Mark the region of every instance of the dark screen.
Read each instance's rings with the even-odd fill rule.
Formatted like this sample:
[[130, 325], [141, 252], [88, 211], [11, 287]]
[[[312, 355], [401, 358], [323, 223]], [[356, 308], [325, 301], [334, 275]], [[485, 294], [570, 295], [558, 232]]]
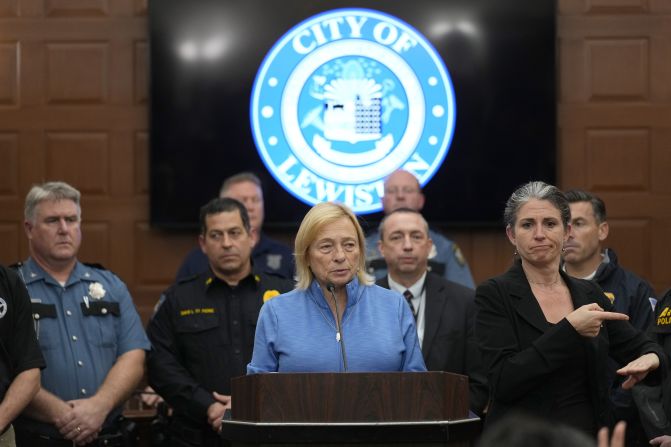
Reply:
[[[293, 26], [319, 12], [342, 7], [360, 7], [378, 10], [405, 20], [427, 38], [441, 55], [453, 81], [457, 105], [456, 125], [451, 147], [440, 169], [425, 187], [426, 203], [423, 213], [430, 222], [453, 226], [499, 224], [505, 201], [515, 187], [529, 180], [555, 181], [555, 2], [550, 0], [456, 0], [452, 1], [418, 0], [349, 1], [303, 0], [156, 0], [150, 2], [151, 122], [151, 224], [163, 228], [196, 228], [199, 207], [217, 194], [224, 178], [241, 171], [253, 171], [264, 181], [266, 226], [296, 226], [309, 208], [277, 184], [257, 154], [250, 126], [250, 97], [256, 72], [273, 44]], [[210, 42], [209, 51], [220, 55], [213, 59], [189, 60], [189, 42]], [[212, 41], [212, 36], [223, 36], [223, 41]]]

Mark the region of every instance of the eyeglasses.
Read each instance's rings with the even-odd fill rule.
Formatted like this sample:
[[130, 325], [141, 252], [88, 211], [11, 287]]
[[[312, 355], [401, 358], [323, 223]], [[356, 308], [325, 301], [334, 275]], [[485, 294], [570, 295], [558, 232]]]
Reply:
[[411, 194], [415, 194], [420, 192], [418, 188], [409, 186], [405, 186], [407, 187], [393, 187], [385, 188], [384, 193], [385, 191], [385, 194], [393, 195], [397, 195], [401, 193], [409, 195]]

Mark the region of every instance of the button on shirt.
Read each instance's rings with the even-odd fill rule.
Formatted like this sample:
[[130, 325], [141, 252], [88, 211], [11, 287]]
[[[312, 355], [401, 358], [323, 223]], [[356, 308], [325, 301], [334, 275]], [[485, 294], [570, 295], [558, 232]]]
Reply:
[[[148, 350], [150, 346], [139, 317], [125, 284], [114, 273], [77, 262], [66, 283], [62, 286], [30, 258], [19, 270], [27, 286], [34, 307], [40, 305], [48, 310], [47, 314], [33, 311], [33, 318], [36, 323], [39, 343], [47, 365], [41, 376], [41, 386], [65, 401], [88, 397], [95, 394], [119, 356], [134, 349]], [[101, 311], [86, 315], [82, 307], [87, 299], [92, 307], [105, 302], [119, 310], [103, 315]], [[98, 300], [91, 296], [90, 286], [97, 282], [105, 292]]]
[[420, 347], [422, 346], [425, 326], [425, 311], [424, 313], [426, 298], [426, 294], [424, 285], [426, 278], [426, 271], [419, 280], [410, 287], [406, 287], [396, 282], [388, 275], [388, 280], [390, 289], [399, 292], [402, 296], [407, 289], [412, 295], [411, 301], [415, 311], [416, 311], [416, 323], [418, 336]]

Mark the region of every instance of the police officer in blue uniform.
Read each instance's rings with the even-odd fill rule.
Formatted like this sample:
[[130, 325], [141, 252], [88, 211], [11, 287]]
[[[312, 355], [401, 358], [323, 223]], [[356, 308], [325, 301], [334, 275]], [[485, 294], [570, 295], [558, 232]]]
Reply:
[[[219, 196], [232, 198], [244, 204], [249, 216], [252, 229], [256, 235], [256, 243], [252, 252], [251, 257], [255, 272], [260, 273], [268, 273], [288, 279], [293, 279], [295, 270], [292, 250], [287, 246], [270, 238], [262, 232], [262, 228], [264, 217], [264, 206], [261, 180], [255, 175], [249, 172], [243, 172], [227, 178], [222, 185]], [[188, 253], [176, 275], [177, 280], [184, 279], [203, 272], [207, 270], [209, 265], [208, 260], [200, 248], [196, 247]]]
[[[433, 243], [433, 248], [429, 256], [429, 270], [441, 276], [446, 279], [474, 289], [475, 285], [467, 262], [458, 245], [433, 229], [429, 229], [429, 236]], [[411, 172], [400, 169], [391, 174], [384, 182], [384, 195], [382, 199], [385, 216], [399, 208], [406, 208], [420, 212], [424, 205], [425, 199], [417, 179]], [[378, 242], [380, 238], [379, 230], [374, 230], [366, 237], [366, 257], [368, 264], [368, 273], [372, 275], [378, 280], [387, 277], [387, 269], [383, 258], [378, 249]]]
[[[5, 433], [14, 419], [30, 401], [39, 390], [40, 382], [40, 369], [44, 368], [45, 364], [36, 339], [30, 311], [30, 301], [25, 287], [16, 273], [0, 265], [0, 445], [4, 445]], [[13, 445], [13, 435], [9, 441]]]
[[125, 446], [119, 420], [122, 405], [140, 381], [144, 371], [145, 351], [149, 349], [149, 344], [127, 288], [117, 276], [99, 267], [82, 264], [76, 259], [81, 241], [81, 212], [79, 191], [64, 182], [49, 182], [32, 188], [26, 197], [24, 225], [29, 244], [30, 258], [17, 269], [27, 287], [32, 301], [32, 310], [39, 341], [47, 366], [42, 375], [42, 388], [15, 423], [16, 441], [18, 447], [89, 445]]
[[250, 255], [254, 241], [249, 219], [244, 204], [230, 198], [219, 198], [211, 201], [201, 209], [200, 219], [201, 225], [200, 246], [210, 262], [207, 270], [201, 274], [179, 281], [164, 293], [146, 331], [153, 345], [148, 357], [149, 384], [174, 408], [168, 435], [169, 446], [212, 446], [225, 445], [217, 433], [225, 410], [231, 406], [230, 393], [230, 378], [244, 375], [253, 351], [255, 329], [260, 309], [264, 301], [291, 289], [293, 285], [291, 281], [275, 276], [253, 273]]

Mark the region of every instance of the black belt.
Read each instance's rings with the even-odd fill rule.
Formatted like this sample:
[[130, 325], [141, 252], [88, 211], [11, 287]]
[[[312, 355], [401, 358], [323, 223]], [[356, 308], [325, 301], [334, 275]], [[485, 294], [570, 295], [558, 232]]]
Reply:
[[[15, 428], [16, 447], [73, 447], [75, 442], [61, 438], [57, 438], [33, 432], [22, 430]], [[120, 432], [103, 434], [87, 445], [93, 447], [125, 447], [124, 437]]]

